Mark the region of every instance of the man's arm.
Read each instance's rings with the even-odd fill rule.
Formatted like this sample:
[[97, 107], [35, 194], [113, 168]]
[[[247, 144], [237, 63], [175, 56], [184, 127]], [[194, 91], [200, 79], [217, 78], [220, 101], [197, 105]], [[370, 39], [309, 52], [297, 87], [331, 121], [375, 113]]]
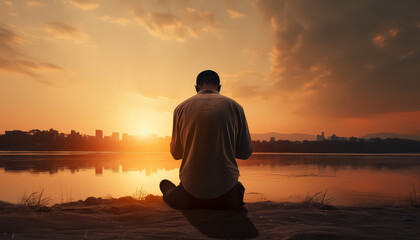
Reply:
[[172, 137], [170, 145], [170, 151], [173, 157], [177, 160], [182, 159], [183, 154], [183, 150], [182, 143], [180, 137], [178, 123], [178, 115], [176, 110], [174, 111], [173, 122], [173, 126]]
[[239, 131], [236, 144], [236, 150], [235, 157], [239, 159], [248, 159], [252, 153], [253, 149], [252, 148], [252, 144], [250, 135], [246, 119], [244, 112], [242, 108], [240, 108]]

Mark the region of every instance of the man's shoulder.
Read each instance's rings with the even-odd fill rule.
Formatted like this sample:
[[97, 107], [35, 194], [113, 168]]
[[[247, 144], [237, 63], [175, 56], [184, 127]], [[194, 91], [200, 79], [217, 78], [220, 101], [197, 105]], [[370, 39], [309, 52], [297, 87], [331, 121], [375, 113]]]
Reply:
[[237, 108], [241, 110], [243, 110], [242, 106], [236, 101], [233, 99], [224, 95], [220, 95], [220, 98], [224, 99], [227, 102], [225, 103], [229, 103], [233, 105]]
[[176, 112], [183, 108], [186, 105], [190, 102], [193, 101], [194, 97], [195, 99], [197, 95], [193, 95], [195, 96], [192, 96], [183, 101], [179, 104], [177, 106], [174, 111]]
[[228, 104], [233, 106], [241, 111], [243, 111], [243, 109], [241, 105], [237, 102], [231, 98], [221, 94], [213, 94], [205, 96], [198, 94], [194, 95], [180, 103], [175, 109], [174, 112], [179, 112], [190, 104], [194, 103], [194, 102], [203, 100], [204, 98], [202, 97], [207, 97], [213, 98], [218, 100], [222, 103], [224, 104]]

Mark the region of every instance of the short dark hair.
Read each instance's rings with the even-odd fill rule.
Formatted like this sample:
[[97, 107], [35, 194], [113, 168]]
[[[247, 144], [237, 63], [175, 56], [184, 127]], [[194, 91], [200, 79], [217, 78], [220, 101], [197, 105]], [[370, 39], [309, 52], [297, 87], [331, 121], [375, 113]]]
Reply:
[[197, 86], [201, 86], [204, 84], [208, 84], [216, 86], [219, 86], [220, 84], [220, 79], [217, 73], [211, 70], [207, 70], [203, 71], [197, 76], [196, 83]]

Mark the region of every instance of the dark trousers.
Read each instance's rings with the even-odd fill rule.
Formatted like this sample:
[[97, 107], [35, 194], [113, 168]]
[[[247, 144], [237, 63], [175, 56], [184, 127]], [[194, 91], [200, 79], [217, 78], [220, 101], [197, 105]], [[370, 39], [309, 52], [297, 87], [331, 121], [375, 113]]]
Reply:
[[184, 188], [181, 183], [176, 187], [169, 190], [163, 194], [163, 199], [167, 204], [173, 208], [178, 209], [238, 209], [242, 208], [244, 204], [243, 200], [245, 189], [243, 185], [239, 181], [233, 188], [221, 196], [213, 199], [200, 199], [193, 196], [187, 192]]

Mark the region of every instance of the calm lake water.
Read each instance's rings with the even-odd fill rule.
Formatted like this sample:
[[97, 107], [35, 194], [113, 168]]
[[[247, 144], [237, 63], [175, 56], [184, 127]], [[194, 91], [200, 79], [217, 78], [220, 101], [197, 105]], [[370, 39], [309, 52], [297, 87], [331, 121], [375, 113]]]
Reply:
[[[250, 202], [270, 200], [271, 201], [288, 201], [295, 202], [300, 201], [318, 192], [324, 192], [328, 189], [326, 198], [334, 198], [332, 205], [386, 204], [405, 204], [409, 195], [409, 189], [413, 184], [420, 193], [420, 154], [276, 154], [256, 153], [248, 160], [238, 160], [239, 169], [241, 174], [240, 180], [246, 188], [245, 201]], [[84, 199], [89, 196], [104, 197], [110, 196], [117, 197], [132, 195], [138, 190], [148, 194], [161, 195], [158, 185], [160, 181], [165, 178], [179, 184], [178, 174], [180, 162], [173, 159], [169, 153], [122, 153], [100, 152], [18, 152], [0, 151], [0, 200], [17, 203], [23, 195], [44, 189], [44, 196], [51, 198], [51, 203], [57, 203]]]

